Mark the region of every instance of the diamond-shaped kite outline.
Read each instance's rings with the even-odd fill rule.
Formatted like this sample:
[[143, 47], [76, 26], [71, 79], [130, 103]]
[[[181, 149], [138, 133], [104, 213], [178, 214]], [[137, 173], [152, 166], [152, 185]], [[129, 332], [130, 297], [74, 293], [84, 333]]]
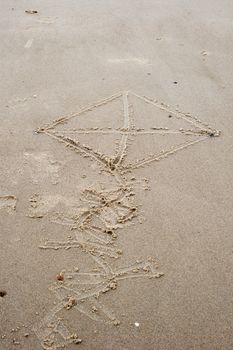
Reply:
[[[219, 136], [221, 132], [203, 123], [197, 118], [179, 111], [170, 109], [167, 105], [159, 103], [155, 100], [149, 98], [145, 96], [141, 96], [130, 91], [124, 91], [111, 96], [87, 107], [83, 108], [78, 112], [69, 116], [65, 116], [55, 120], [51, 123], [39, 128], [36, 133], [43, 133], [63, 143], [82, 155], [90, 157], [96, 161], [106, 170], [113, 173], [123, 174], [137, 168], [148, 165], [152, 162], [160, 160], [176, 152], [199, 142], [203, 141], [209, 137]], [[67, 124], [71, 119], [76, 118], [87, 112], [120, 98], [122, 99], [123, 107], [123, 116], [124, 118], [122, 127], [117, 129], [101, 128], [93, 128], [77, 129], [75, 133], [80, 134], [90, 133], [97, 134], [107, 134], [118, 133], [121, 137], [115, 155], [110, 157], [95, 150], [92, 147], [82, 144], [78, 141], [62, 135], [62, 130], [58, 132], [55, 131], [56, 126], [63, 124]], [[193, 135], [200, 136], [195, 140], [188, 141], [157, 153], [151, 154], [147, 158], [140, 159], [133, 163], [128, 164], [125, 162], [127, 145], [127, 141], [130, 135], [135, 136], [144, 134], [155, 135], [159, 133], [168, 134], [178, 134]], [[169, 130], [168, 128], [154, 127], [148, 130], [142, 129], [137, 129], [134, 125], [133, 115], [129, 111], [129, 105], [128, 96], [131, 95], [149, 104], [174, 116], [175, 118], [184, 120], [196, 129], [189, 129]]]

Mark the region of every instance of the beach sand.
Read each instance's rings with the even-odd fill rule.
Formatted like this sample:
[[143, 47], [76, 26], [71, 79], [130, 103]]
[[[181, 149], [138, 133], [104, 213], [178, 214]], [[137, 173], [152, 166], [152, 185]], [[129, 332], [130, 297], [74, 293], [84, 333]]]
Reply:
[[226, 0], [186, 1], [182, 0], [106, 1], [7, 1], [1, 0], [0, 20], [1, 104], [0, 150], [1, 154], [0, 195], [1, 252], [0, 259], [0, 350], [77, 349], [100, 350], [233, 350], [233, 322], [232, 187], [233, 177], [232, 112], [233, 2]]

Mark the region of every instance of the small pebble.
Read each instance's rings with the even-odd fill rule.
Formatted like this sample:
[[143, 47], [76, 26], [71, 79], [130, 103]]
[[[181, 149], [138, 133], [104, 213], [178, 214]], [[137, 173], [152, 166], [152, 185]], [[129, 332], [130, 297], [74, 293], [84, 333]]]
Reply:
[[6, 296], [7, 292], [4, 290], [0, 290], [0, 297], [2, 297], [2, 298]]

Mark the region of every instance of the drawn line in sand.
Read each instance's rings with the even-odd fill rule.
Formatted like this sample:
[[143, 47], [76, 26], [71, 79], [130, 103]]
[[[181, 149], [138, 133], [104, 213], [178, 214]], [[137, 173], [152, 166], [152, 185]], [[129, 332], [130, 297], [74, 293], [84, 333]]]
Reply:
[[[28, 216], [34, 218], [42, 218], [46, 215], [46, 211], [50, 211], [48, 217], [51, 222], [62, 225], [69, 226], [74, 235], [73, 239], [68, 241], [66, 245], [62, 242], [55, 243], [47, 242], [43, 249], [66, 249], [79, 247], [83, 249], [85, 245], [90, 246], [93, 242], [100, 251], [103, 244], [107, 249], [109, 244], [113, 244], [117, 236], [117, 230], [121, 228], [126, 224], [130, 224], [138, 215], [138, 209], [133, 202], [134, 193], [130, 187], [118, 188], [106, 190], [95, 189], [93, 186], [82, 191], [81, 196], [81, 201], [85, 203], [85, 207], [78, 207], [74, 214], [57, 213], [55, 208], [51, 205], [51, 200], [53, 204], [65, 202], [64, 198], [58, 196], [47, 199], [36, 194], [30, 198], [30, 211]], [[113, 252], [112, 248], [105, 251], [107, 252]]]
[[[58, 281], [51, 285], [50, 289], [55, 295], [59, 302], [44, 318], [38, 325], [34, 327], [35, 332], [40, 340], [44, 349], [55, 349], [69, 344], [73, 338], [67, 327], [63, 324], [59, 314], [62, 310], [69, 310], [73, 308], [84, 314], [91, 319], [97, 321], [102, 321], [107, 320], [117, 326], [121, 323], [116, 317], [113, 312], [101, 303], [99, 299], [106, 293], [116, 290], [119, 283], [123, 280], [135, 278], [160, 278], [164, 274], [157, 271], [158, 265], [153, 257], [145, 261], [138, 261], [130, 266], [117, 269], [115, 272], [108, 263], [97, 257], [93, 257], [99, 268], [98, 272], [83, 273], [78, 271], [68, 271], [63, 273], [64, 277], [62, 281]], [[63, 341], [59, 340], [59, 334]]]
[[9, 214], [12, 214], [16, 209], [17, 198], [15, 196], [11, 195], [7, 195], [3, 196], [0, 196], [0, 209], [6, 209]]
[[[77, 335], [71, 333], [58, 316], [64, 310], [76, 309], [92, 319], [98, 321], [107, 319], [117, 326], [120, 322], [113, 313], [100, 303], [99, 298], [103, 298], [105, 293], [117, 289], [118, 284], [123, 280], [146, 277], [153, 278], [160, 278], [164, 274], [157, 271], [158, 266], [155, 260], [138, 261], [130, 267], [120, 268], [114, 270], [109, 262], [113, 258], [120, 258], [124, 251], [117, 246], [117, 239], [121, 230], [129, 225], [135, 224], [136, 220], [141, 223], [139, 216], [139, 208], [135, 200], [135, 186], [141, 184], [144, 190], [149, 190], [148, 181], [135, 181], [136, 177], [128, 175], [139, 168], [150, 165], [209, 138], [219, 136], [220, 132], [212, 128], [195, 117], [177, 110], [173, 111], [170, 107], [144, 96], [138, 95], [129, 91], [124, 91], [82, 109], [78, 113], [62, 117], [38, 129], [36, 133], [43, 133], [59, 142], [84, 157], [96, 162], [100, 167], [100, 173], [108, 172], [115, 181], [115, 188], [100, 188], [99, 184], [84, 189], [81, 193], [80, 200], [86, 205], [77, 207], [75, 214], [66, 207], [64, 212], [56, 212], [56, 207], [48, 207], [48, 218], [51, 222], [65, 226], [70, 229], [69, 239], [60, 241], [48, 240], [39, 245], [41, 249], [68, 250], [74, 248], [89, 254], [99, 267], [95, 272], [68, 271], [59, 276], [58, 281], [49, 288], [58, 298], [59, 302], [34, 329], [44, 349], [56, 349], [75, 342], [81, 342]], [[115, 101], [120, 102], [123, 123], [116, 127], [97, 126], [92, 114], [100, 108], [107, 107]], [[159, 151], [157, 146], [151, 149], [151, 153], [140, 157], [140, 146], [136, 151], [132, 145], [140, 137], [151, 137], [155, 140], [160, 140], [166, 138], [177, 136], [182, 142], [166, 145], [163, 150]], [[134, 98], [150, 108], [156, 122], [156, 114], [166, 116], [166, 123], [159, 125], [151, 125], [146, 122], [147, 115], [143, 114], [139, 117], [145, 121], [146, 128], [139, 127], [137, 120], [135, 102]], [[96, 146], [84, 144], [83, 140], [88, 134], [103, 137], [108, 136], [112, 137], [116, 144], [112, 155], [107, 155], [110, 144], [106, 142], [106, 151], [99, 151]], [[30, 216], [34, 218], [43, 217], [40, 213], [41, 208], [40, 197], [31, 200]], [[79, 122], [84, 115], [86, 121], [92, 116], [90, 127], [82, 127]], [[62, 342], [58, 338], [58, 334], [62, 338]], [[92, 136], [91, 141], [96, 141]], [[46, 206], [43, 209], [46, 214]], [[169, 123], [170, 118], [174, 121]]]

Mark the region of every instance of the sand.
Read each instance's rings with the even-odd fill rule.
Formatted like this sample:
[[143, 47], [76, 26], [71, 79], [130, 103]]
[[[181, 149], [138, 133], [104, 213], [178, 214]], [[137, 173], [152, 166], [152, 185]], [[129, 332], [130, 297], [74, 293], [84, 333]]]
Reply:
[[1, 124], [0, 221], [1, 225], [0, 284], [0, 350], [72, 349], [141, 350], [233, 350], [232, 265], [232, 180], [232, 111], [233, 3], [226, 0], [184, 1], [180, 0], [152, 1], [49, 1], [10, 1], [1, 1], [0, 25], [1, 77]]

